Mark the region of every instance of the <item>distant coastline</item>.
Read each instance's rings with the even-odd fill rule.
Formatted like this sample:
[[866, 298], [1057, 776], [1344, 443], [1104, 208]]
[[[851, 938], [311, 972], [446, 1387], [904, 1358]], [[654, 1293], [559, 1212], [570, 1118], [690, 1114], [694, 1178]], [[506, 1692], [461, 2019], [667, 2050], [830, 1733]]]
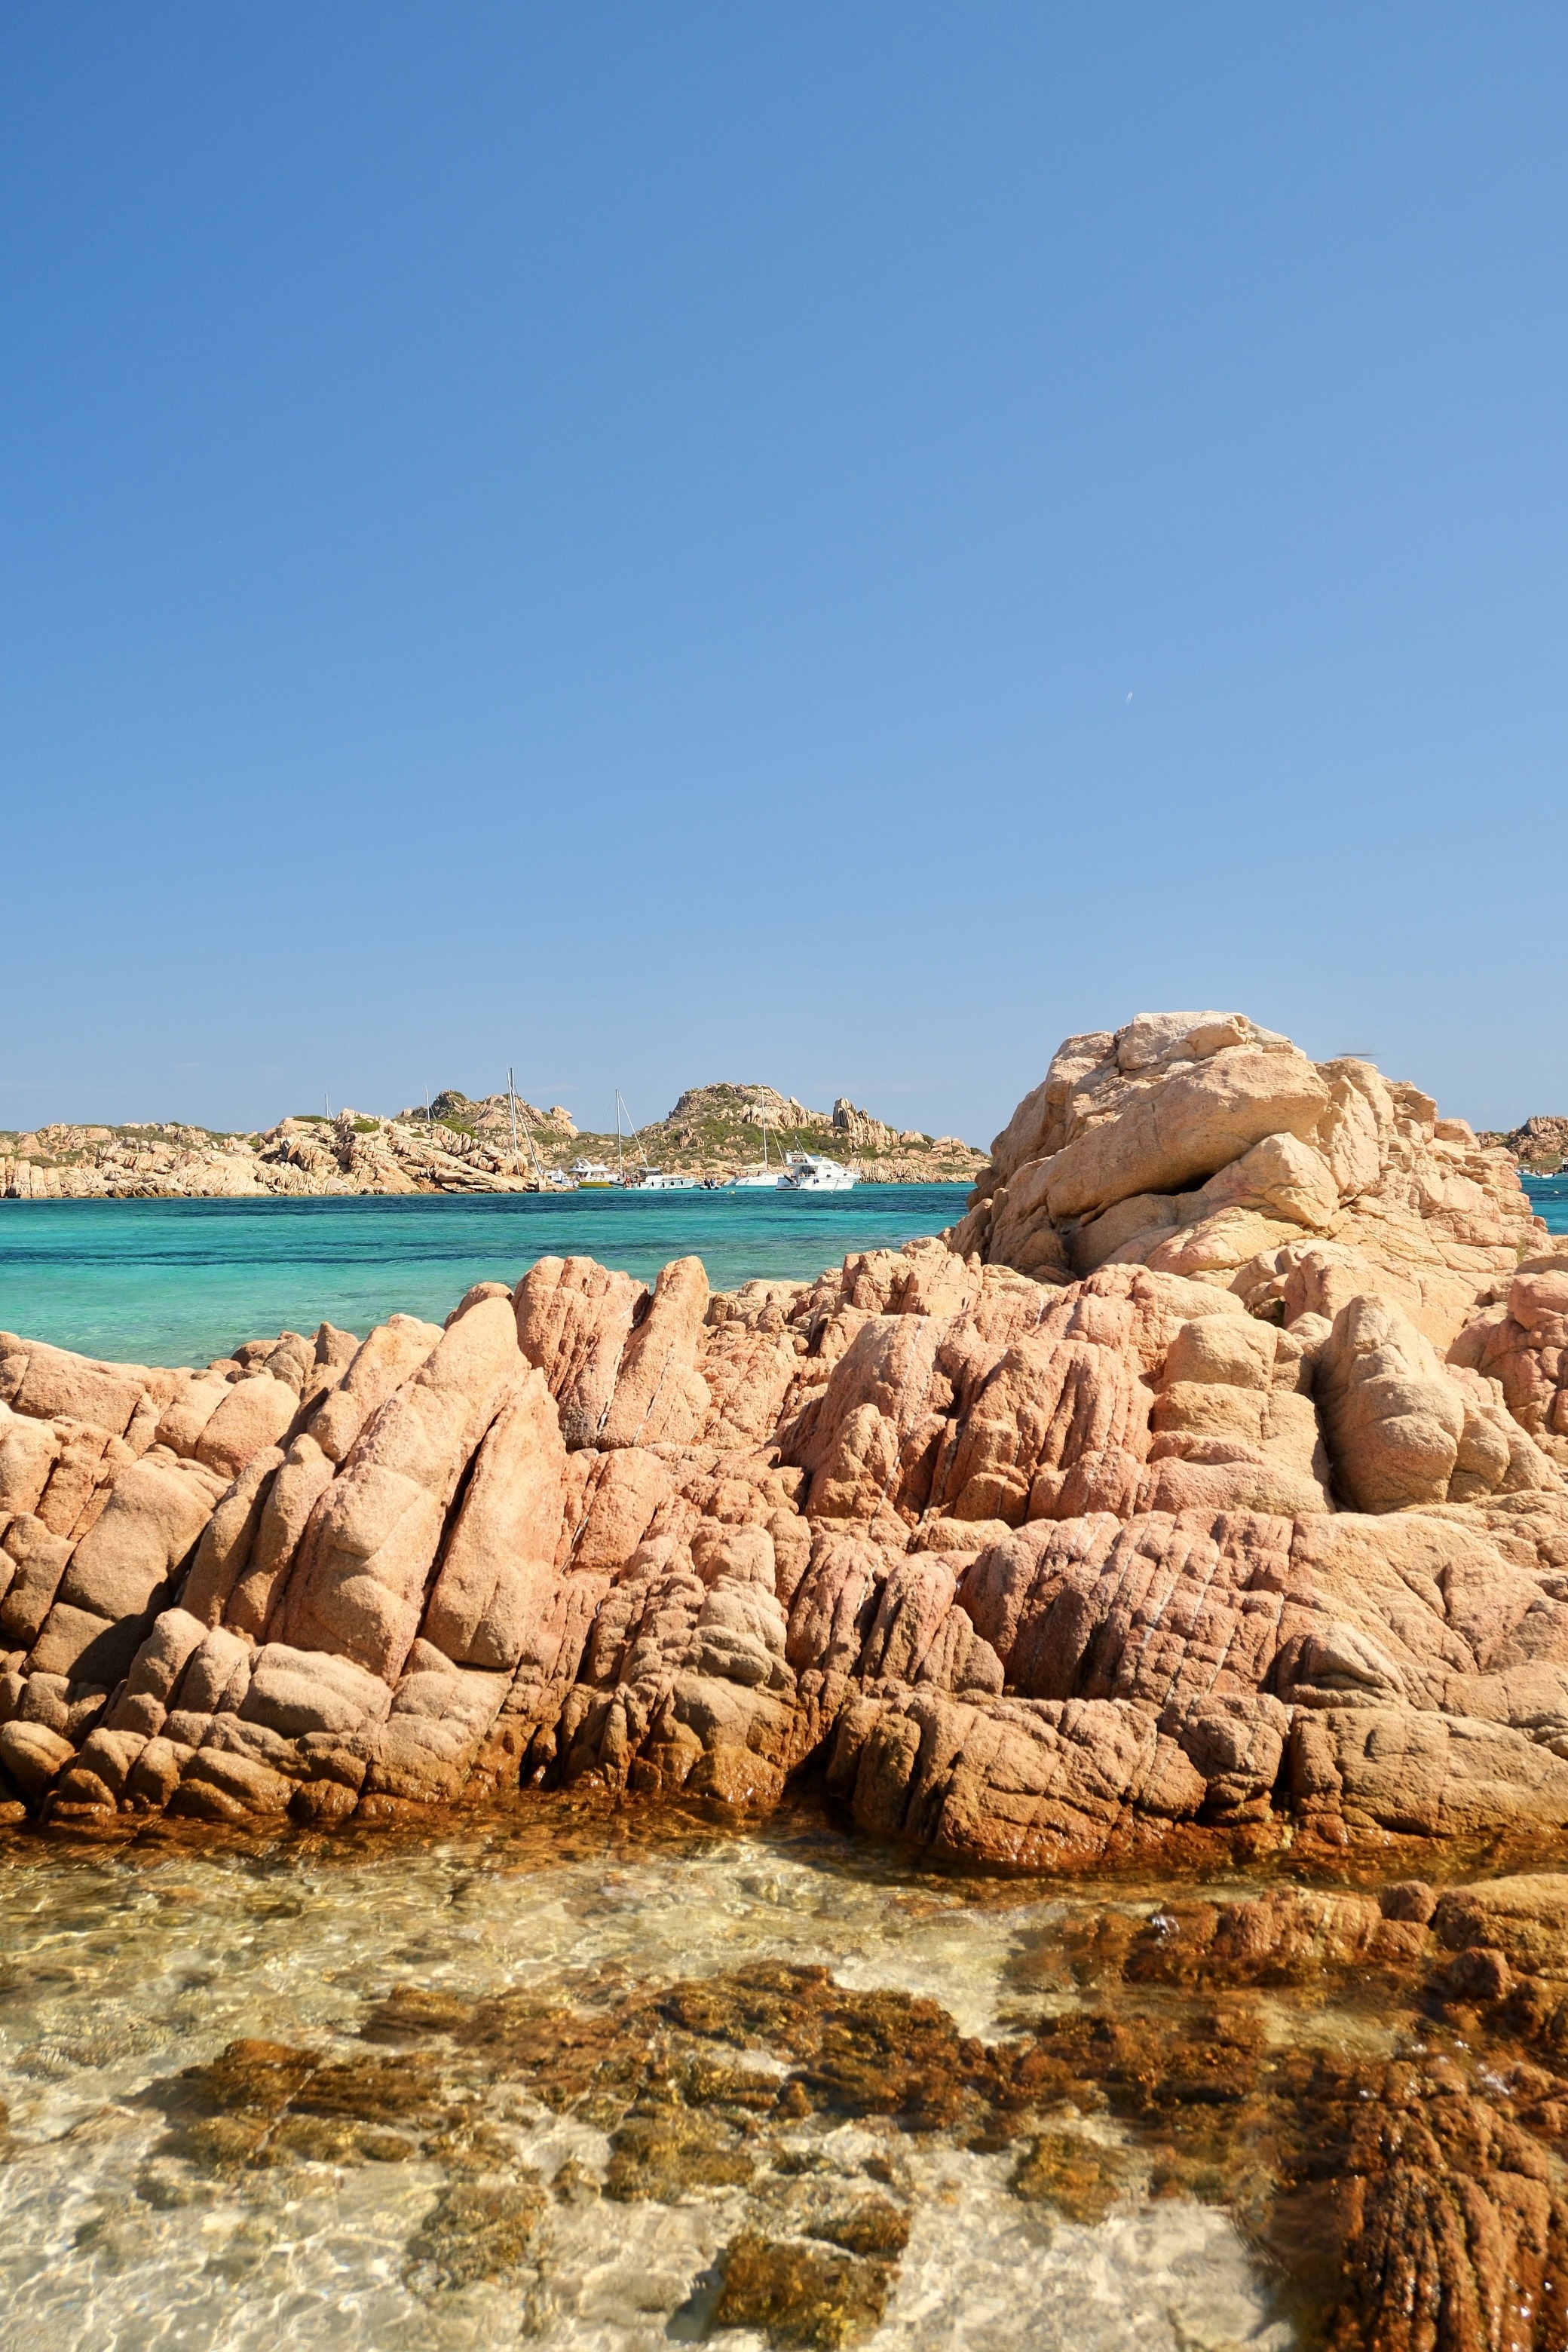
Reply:
[[287, 1116], [269, 1129], [226, 1133], [173, 1122], [55, 1125], [0, 1135], [0, 1196], [14, 1199], [241, 1198], [531, 1192], [549, 1189], [578, 1157], [601, 1160], [634, 1178], [646, 1168], [719, 1181], [794, 1150], [811, 1150], [838, 1160], [861, 1183], [973, 1183], [986, 1155], [956, 1138], [894, 1129], [840, 1097], [830, 1112], [815, 1110], [767, 1086], [723, 1083], [687, 1089], [665, 1119], [636, 1131], [581, 1130], [561, 1105], [544, 1109], [505, 1093], [474, 1100], [451, 1088], [389, 1117], [352, 1109]]

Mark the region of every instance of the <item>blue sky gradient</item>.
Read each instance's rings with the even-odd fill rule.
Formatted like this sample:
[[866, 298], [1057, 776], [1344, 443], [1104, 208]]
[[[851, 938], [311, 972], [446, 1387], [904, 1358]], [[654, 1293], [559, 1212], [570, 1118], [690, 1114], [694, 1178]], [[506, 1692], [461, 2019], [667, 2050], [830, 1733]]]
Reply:
[[845, 1092], [896, 1122], [988, 1140], [1065, 1034], [1164, 1006], [1237, 1005], [1319, 1054], [1362, 1048], [1484, 1124], [1568, 1107], [1563, 987], [1567, 15], [1548, 7], [813, 5], [536, 5], [22, 0], [0, 14], [0, 755], [7, 980], [0, 1122], [163, 1116], [250, 1127], [322, 1100], [392, 1109], [434, 1086], [519, 1087], [605, 1126], [617, 1084], [644, 1119], [705, 1078], [765, 1078], [817, 1104]]

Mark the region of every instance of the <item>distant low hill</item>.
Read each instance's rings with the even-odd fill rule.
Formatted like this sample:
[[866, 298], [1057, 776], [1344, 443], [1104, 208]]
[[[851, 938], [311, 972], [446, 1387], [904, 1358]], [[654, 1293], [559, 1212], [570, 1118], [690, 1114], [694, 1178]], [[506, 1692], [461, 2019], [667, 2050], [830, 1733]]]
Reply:
[[0, 1136], [0, 1192], [11, 1197], [184, 1197], [527, 1191], [580, 1157], [623, 1163], [628, 1174], [644, 1165], [700, 1177], [724, 1177], [761, 1164], [765, 1146], [770, 1165], [795, 1150], [822, 1153], [840, 1160], [863, 1181], [973, 1181], [986, 1155], [955, 1138], [893, 1129], [841, 1097], [830, 1111], [814, 1110], [764, 1085], [725, 1083], [687, 1089], [666, 1118], [632, 1135], [579, 1130], [564, 1107], [543, 1108], [503, 1094], [475, 1099], [450, 1088], [391, 1118], [352, 1110], [291, 1116], [265, 1132], [226, 1134], [171, 1122], [54, 1126]]
[[[790, 1151], [809, 1150], [838, 1158], [868, 1181], [973, 1181], [986, 1154], [955, 1138], [895, 1129], [840, 1097], [830, 1112], [814, 1109], [766, 1085], [724, 1082], [686, 1089], [666, 1118], [633, 1131], [578, 1129], [561, 1106], [543, 1112], [518, 1097], [519, 1144], [526, 1154], [530, 1136], [545, 1168], [565, 1168], [575, 1156], [615, 1160], [617, 1150], [628, 1169], [646, 1164], [668, 1171], [720, 1177], [761, 1163], [765, 1125], [769, 1162]], [[453, 1089], [436, 1096], [427, 1110], [413, 1106], [399, 1115], [404, 1121], [430, 1120], [494, 1145], [510, 1144], [513, 1109], [504, 1093], [473, 1101]]]

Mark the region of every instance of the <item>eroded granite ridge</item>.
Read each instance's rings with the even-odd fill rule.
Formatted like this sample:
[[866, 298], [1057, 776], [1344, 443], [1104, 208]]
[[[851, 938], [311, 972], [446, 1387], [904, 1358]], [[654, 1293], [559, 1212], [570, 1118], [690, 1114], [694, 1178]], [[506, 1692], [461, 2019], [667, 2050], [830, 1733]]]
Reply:
[[332, 1329], [250, 1343], [203, 1371], [103, 1364], [0, 1334], [0, 1759], [21, 1804], [83, 1834], [121, 1832], [158, 1811], [216, 1820], [370, 1818], [572, 1782], [765, 1810], [811, 1764], [868, 1830], [1010, 1868], [1077, 1867], [1147, 1847], [1457, 1840], [1568, 1829], [1567, 1265], [1533, 1217], [1509, 1158], [1362, 1061], [1318, 1065], [1237, 1014], [1143, 1016], [1119, 1034], [1069, 1041], [1005, 1130], [970, 1214], [947, 1237], [853, 1256], [810, 1284], [757, 1282], [712, 1297], [696, 1258], [666, 1266], [653, 1290], [584, 1259], [542, 1259], [515, 1286], [479, 1285], [440, 1328], [396, 1315], [362, 1341]]

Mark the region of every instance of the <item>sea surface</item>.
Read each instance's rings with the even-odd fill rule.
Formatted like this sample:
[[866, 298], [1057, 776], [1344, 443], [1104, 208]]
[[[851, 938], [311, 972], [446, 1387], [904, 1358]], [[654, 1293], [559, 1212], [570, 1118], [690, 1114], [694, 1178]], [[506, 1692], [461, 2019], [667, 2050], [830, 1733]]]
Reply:
[[1536, 1213], [1541, 1215], [1552, 1234], [1568, 1233], [1568, 1175], [1554, 1175], [1537, 1177], [1523, 1176], [1521, 1181]]
[[968, 1197], [962, 1184], [864, 1185], [844, 1194], [584, 1192], [563, 1195], [341, 1197], [248, 1201], [0, 1202], [0, 1328], [98, 1357], [154, 1364], [206, 1364], [245, 1340], [290, 1328], [310, 1333], [323, 1318], [361, 1336], [396, 1310], [439, 1321], [476, 1281], [514, 1281], [541, 1256], [581, 1254], [649, 1282], [669, 1259], [700, 1255], [713, 1289], [731, 1289], [751, 1276], [808, 1279], [851, 1251], [898, 1244], [956, 1222]]
[[[769, 2336], [716, 2309], [727, 2251], [751, 2236], [845, 2275], [846, 2219], [907, 2226], [879, 2315], [773, 2342], [924, 2352], [1284, 2352], [1296, 2337], [1226, 2204], [1151, 2190], [1151, 2160], [1109, 2116], [1066, 2117], [1091, 2159], [1114, 2166], [1114, 2194], [1083, 2218], [1014, 2193], [1020, 2143], [975, 2147], [973, 2126], [905, 2129], [870, 2105], [743, 2119], [740, 2163], [616, 2182], [616, 2069], [637, 2065], [647, 2036], [606, 2049], [608, 2099], [551, 2100], [507, 2043], [543, 2010], [603, 2021], [630, 1998], [654, 2003], [697, 1979], [713, 1997], [758, 1963], [824, 1969], [850, 1993], [934, 2000], [950, 2037], [1026, 2029], [1043, 2003], [1029, 1986], [1076, 1902], [1060, 1888], [949, 1884], [805, 1818], [749, 1835], [618, 1816], [576, 1822], [547, 1801], [414, 1847], [370, 1837], [327, 1851], [300, 1839], [250, 1853], [159, 1837], [108, 1856], [19, 1841], [0, 1855], [0, 2091], [10, 2110], [0, 2180], [0, 2341], [52, 2352], [275, 2352], [284, 2345], [360, 2352], [478, 2352], [531, 2344], [545, 2352], [660, 2352], [673, 2341], [768, 2352]], [[787, 2066], [763, 2032], [712, 2045], [765, 2112]], [[335, 2089], [279, 2124], [268, 2090], [302, 2054]], [[378, 2005], [397, 1991], [422, 2006], [412, 2049], [377, 2032]], [[463, 2024], [475, 2001], [497, 2003], [517, 2024], [477, 2043]], [[1367, 2026], [1310, 2004], [1300, 2030], [1327, 2040]]]

